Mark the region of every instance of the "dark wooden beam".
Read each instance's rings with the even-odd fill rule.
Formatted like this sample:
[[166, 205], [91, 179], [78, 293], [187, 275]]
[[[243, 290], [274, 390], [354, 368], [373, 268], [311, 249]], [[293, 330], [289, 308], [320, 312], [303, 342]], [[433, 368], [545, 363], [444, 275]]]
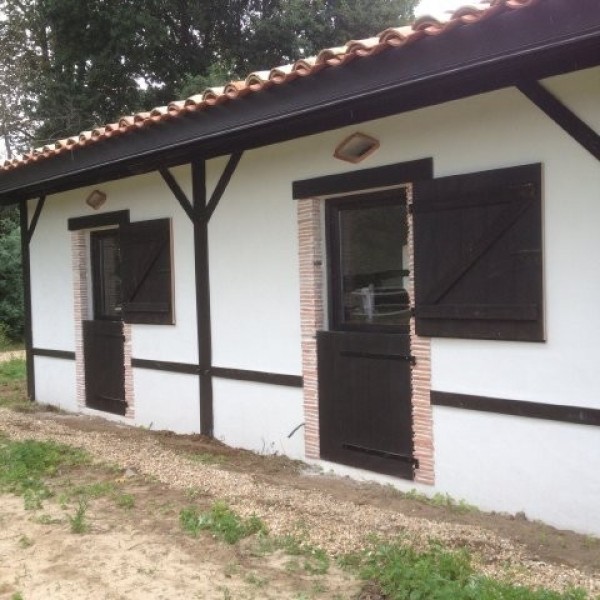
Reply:
[[600, 135], [596, 132], [544, 87], [539, 81], [530, 80], [521, 82], [517, 86], [519, 91], [523, 94], [575, 140], [600, 162]]
[[28, 208], [27, 202], [23, 202], [19, 205], [20, 215], [21, 253], [23, 285], [24, 317], [24, 328], [26, 360], [27, 388], [27, 396], [30, 401], [35, 401], [35, 376], [33, 358], [32, 311], [31, 292], [30, 262]]
[[213, 436], [213, 393], [211, 369], [212, 363], [212, 346], [209, 267], [208, 221], [205, 217], [207, 207], [206, 184], [206, 170], [205, 161], [201, 159], [196, 159], [191, 163], [192, 175], [192, 192], [194, 213], [195, 217], [193, 221], [194, 233], [194, 243], [197, 329], [199, 360], [200, 410], [200, 428], [202, 435]]
[[520, 401], [463, 394], [437, 391], [431, 391], [431, 404], [435, 406], [441, 406], [492, 413], [568, 423], [582, 425], [600, 426], [600, 410], [586, 407], [558, 405], [526, 401]]
[[34, 233], [42, 211], [46, 200], [46, 196], [42, 195], [38, 200], [35, 211], [30, 224], [28, 228], [27, 235], [27, 243], [30, 244], [32, 238]]
[[163, 179], [177, 200], [192, 222], [194, 222], [195, 218], [194, 209], [187, 196], [173, 176], [167, 168], [162, 167], [158, 169]]
[[292, 191], [294, 200], [333, 194], [340, 194], [375, 188], [389, 187], [400, 184], [422, 180], [428, 180], [433, 178], [433, 158], [427, 158], [418, 160], [392, 164], [374, 168], [362, 169], [334, 175], [329, 175], [293, 182]]
[[75, 231], [94, 228], [112, 226], [118, 226], [130, 223], [130, 210], [121, 210], [119, 211], [115, 211], [91, 215], [87, 215], [82, 217], [77, 217], [69, 218], [67, 223], [69, 231]]
[[195, 375], [198, 376], [200, 372], [200, 367], [198, 364], [174, 362], [132, 358], [132, 367], [153, 370], [175, 373]]
[[221, 378], [242, 381], [261, 383], [275, 385], [303, 388], [303, 377], [298, 375], [292, 375], [242, 369], [237, 369], [218, 367], [212, 367], [212, 376]]
[[231, 154], [228, 162], [211, 196], [206, 208], [205, 218], [209, 221], [231, 179], [243, 154], [243, 151], [237, 151]]
[[67, 360], [75, 360], [76, 356], [74, 351], [54, 350], [55, 349], [38, 348], [34, 347], [32, 350], [33, 356], [38, 356], [52, 358]]

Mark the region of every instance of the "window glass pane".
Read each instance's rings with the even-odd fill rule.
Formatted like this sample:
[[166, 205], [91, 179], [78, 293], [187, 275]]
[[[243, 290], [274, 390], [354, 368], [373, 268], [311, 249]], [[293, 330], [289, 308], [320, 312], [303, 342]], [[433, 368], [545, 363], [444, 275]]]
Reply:
[[95, 313], [96, 318], [105, 319], [119, 319], [121, 315], [121, 289], [120, 266], [120, 256], [117, 233], [94, 234], [92, 247], [94, 255], [92, 260], [93, 266]]
[[340, 243], [339, 256], [341, 269], [342, 313], [343, 322], [349, 324], [392, 325], [407, 325], [410, 314], [407, 289], [409, 272], [404, 265], [408, 265], [406, 207], [397, 203], [370, 207], [365, 206], [344, 208], [339, 211]]

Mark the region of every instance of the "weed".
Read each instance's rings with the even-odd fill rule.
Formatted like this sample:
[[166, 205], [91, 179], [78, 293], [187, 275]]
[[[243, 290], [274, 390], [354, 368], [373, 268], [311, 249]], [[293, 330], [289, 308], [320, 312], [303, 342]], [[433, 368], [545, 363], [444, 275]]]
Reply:
[[187, 489], [186, 488], [185, 494], [188, 499], [188, 500], [193, 501], [197, 499], [199, 497], [206, 495], [200, 488], [196, 487], [191, 487]]
[[79, 497], [78, 505], [74, 514], [68, 517], [70, 524], [71, 532], [75, 534], [81, 534], [86, 532], [89, 527], [86, 521], [86, 514], [88, 506], [87, 498], [83, 497]]
[[20, 592], [16, 592], [11, 596], [11, 600], [24, 600], [23, 596]]
[[311, 546], [306, 546], [304, 549], [304, 570], [308, 573], [314, 575], [322, 575], [328, 572], [330, 562], [329, 558], [325, 551], [319, 548]]
[[256, 587], [260, 588], [265, 586], [268, 580], [264, 577], [262, 577], [253, 572], [246, 574], [245, 581], [248, 583]]
[[341, 563], [347, 568], [357, 569], [362, 579], [378, 583], [384, 596], [390, 600], [423, 599], [440, 600], [444, 599], [465, 600], [585, 600], [586, 594], [581, 590], [569, 590], [563, 594], [543, 589], [532, 589], [516, 585], [508, 581], [500, 581], [476, 574], [472, 565], [471, 558], [466, 550], [450, 551], [438, 543], [432, 542], [427, 550], [420, 552], [401, 542], [379, 541], [361, 554], [347, 557]]
[[24, 549], [31, 547], [34, 543], [33, 540], [24, 534], [22, 535], [21, 535], [18, 542], [20, 547]]
[[222, 465], [227, 462], [227, 458], [222, 455], [217, 455], [206, 452], [200, 453], [185, 453], [186, 458], [198, 463], [205, 465]]
[[285, 570], [291, 573], [296, 573], [300, 571], [301, 570], [301, 566], [300, 561], [296, 558], [292, 558], [286, 562], [284, 566]]
[[52, 496], [51, 491], [47, 487], [43, 486], [38, 489], [26, 489], [23, 494], [24, 504], [25, 510], [32, 510], [32, 511], [41, 509], [43, 506], [43, 500], [48, 498]]
[[46, 514], [43, 514], [38, 516], [35, 520], [38, 523], [44, 525], [50, 525], [59, 524], [62, 522], [61, 519], [55, 518], [50, 515]]
[[225, 502], [216, 502], [208, 512], [200, 513], [196, 507], [183, 508], [180, 512], [180, 523], [183, 530], [196, 537], [201, 530], [209, 530], [213, 536], [230, 544], [235, 544], [241, 539], [257, 533], [266, 533], [266, 526], [259, 518], [254, 515], [246, 519], [242, 518], [229, 508]]
[[135, 504], [135, 499], [133, 495], [124, 493], [120, 493], [115, 496], [115, 501], [117, 505], [122, 508], [128, 509], [132, 509]]

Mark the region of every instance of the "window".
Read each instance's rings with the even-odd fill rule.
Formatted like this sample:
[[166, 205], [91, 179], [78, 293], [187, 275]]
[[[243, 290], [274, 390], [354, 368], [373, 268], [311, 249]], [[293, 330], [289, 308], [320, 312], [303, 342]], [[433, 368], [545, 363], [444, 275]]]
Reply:
[[425, 182], [415, 182], [413, 212], [414, 218], [415, 292], [416, 331], [419, 335], [449, 337], [527, 341], [544, 341], [541, 188], [541, 165], [527, 165], [505, 169], [447, 177]]
[[389, 192], [339, 199], [329, 200], [327, 204], [328, 238], [328, 251], [330, 274], [330, 309], [332, 329], [384, 331], [408, 331], [410, 311], [407, 289], [408, 281], [407, 225], [404, 190]]
[[120, 253], [119, 248], [118, 229], [91, 232], [91, 258], [93, 290], [94, 319], [99, 320], [120, 320], [122, 308], [121, 294]]

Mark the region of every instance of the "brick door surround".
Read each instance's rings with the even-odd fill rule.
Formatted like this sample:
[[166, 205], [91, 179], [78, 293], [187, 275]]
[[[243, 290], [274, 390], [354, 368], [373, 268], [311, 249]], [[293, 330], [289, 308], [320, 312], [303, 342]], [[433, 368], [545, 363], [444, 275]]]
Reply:
[[[326, 306], [327, 290], [326, 261], [324, 239], [324, 207], [327, 200], [323, 198], [308, 198], [297, 201], [300, 284], [301, 339], [305, 428], [305, 456], [310, 459], [320, 459], [318, 377], [316, 333], [326, 327]], [[432, 412], [430, 400], [431, 380], [431, 339], [416, 336], [413, 316], [410, 327], [411, 354], [416, 358], [411, 370], [413, 434], [414, 455], [420, 465], [415, 471], [415, 482], [430, 485], [434, 485], [434, 458]], [[407, 210], [408, 227], [409, 267], [410, 271], [408, 292], [411, 303], [414, 307], [414, 254], [412, 216]], [[401, 186], [405, 190], [407, 205], [412, 204], [412, 185]]]
[[[75, 348], [76, 382], [76, 397], [79, 410], [89, 410], [86, 405], [85, 370], [85, 363], [83, 333], [83, 321], [93, 318], [91, 303], [92, 296], [90, 270], [89, 231], [85, 230], [79, 230], [71, 232], [72, 267], [73, 277], [74, 308]], [[133, 419], [135, 415], [131, 342], [131, 324], [123, 323], [124, 345], [124, 362], [125, 396], [127, 407], [125, 415], [125, 419]]]

